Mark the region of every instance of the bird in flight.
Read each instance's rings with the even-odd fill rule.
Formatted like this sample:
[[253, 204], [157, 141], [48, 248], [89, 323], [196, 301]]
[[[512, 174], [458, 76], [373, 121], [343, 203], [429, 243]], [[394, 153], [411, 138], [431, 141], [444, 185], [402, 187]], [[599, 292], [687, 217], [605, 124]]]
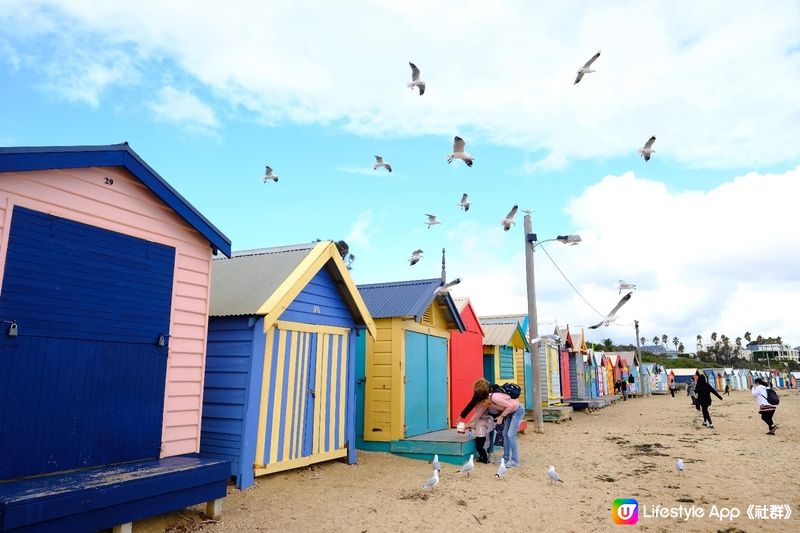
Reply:
[[563, 483], [559, 476], [555, 470], [555, 467], [552, 465], [548, 467], [548, 469], [547, 474], [549, 478], [551, 483], [555, 483], [559, 482]]
[[424, 81], [420, 79], [420, 71], [418, 67], [413, 63], [409, 62], [412, 72], [412, 81], [406, 85], [413, 91], [414, 86], [418, 87], [420, 96], [424, 94], [426, 87], [426, 85]]
[[518, 205], [515, 204], [503, 220], [502, 218], [501, 222], [500, 222], [503, 227], [504, 231], [508, 231], [511, 227], [511, 226], [515, 224], [514, 218], [518, 209]]
[[410, 265], [411, 266], [412, 266], [419, 262], [423, 257], [423, 250], [419, 249], [418, 249], [413, 252], [409, 259]]
[[453, 159], [460, 159], [464, 161], [467, 166], [471, 167], [473, 164], [474, 158], [472, 155], [465, 151], [465, 141], [458, 136], [454, 137], [453, 149], [452, 153], [448, 157], [448, 163], [451, 163]]
[[471, 203], [471, 201], [470, 201], [467, 193], [463, 193], [463, 194], [459, 203], [460, 208], [465, 211], [465, 212], [469, 210]]
[[596, 329], [602, 326], [607, 326], [611, 323], [617, 320], [616, 314], [623, 305], [631, 298], [632, 292], [628, 292], [625, 296], [621, 298], [617, 304], [606, 317], [605, 317], [598, 323], [589, 327], [589, 329]]
[[636, 284], [628, 283], [622, 280], [619, 280], [618, 285], [619, 293], [617, 294], [621, 294], [622, 290], [636, 290], [637, 288]]
[[262, 179], [264, 183], [271, 180], [271, 181], [278, 182], [279, 177], [273, 173], [273, 169], [269, 166], [267, 165], [265, 168], [265, 173]]
[[643, 157], [646, 162], [650, 160], [651, 156], [656, 151], [652, 147], [656, 139], [656, 138], [653, 134], [648, 140], [642, 148], [637, 151]]
[[427, 224], [429, 230], [432, 225], [437, 225], [442, 223], [438, 220], [436, 215], [430, 214], [426, 214], [427, 218], [426, 224]]
[[595, 70], [591, 69], [592, 64], [599, 58], [601, 52], [599, 51], [594, 55], [577, 71], [577, 75], [575, 79], [574, 84], [578, 84], [582, 79], [584, 75], [589, 73], [596, 72]]
[[388, 172], [392, 172], [392, 168], [390, 164], [385, 161], [384, 161], [383, 157], [379, 155], [375, 155], [375, 162], [373, 165], [373, 170], [375, 170], [381, 167], [384, 167]]

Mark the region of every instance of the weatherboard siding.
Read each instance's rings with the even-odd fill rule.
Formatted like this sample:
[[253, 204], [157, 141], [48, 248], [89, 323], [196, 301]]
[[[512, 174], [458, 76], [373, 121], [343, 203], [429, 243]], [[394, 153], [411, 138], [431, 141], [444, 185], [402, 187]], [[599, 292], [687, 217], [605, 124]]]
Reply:
[[[208, 310], [211, 249], [209, 242], [126, 170], [115, 167], [89, 168], [15, 172], [4, 172], [0, 177], [0, 263], [5, 264], [12, 211], [16, 205], [176, 248], [170, 324], [169, 349], [163, 418], [161, 457], [199, 451], [200, 423]], [[4, 270], [0, 268], [0, 288]]]

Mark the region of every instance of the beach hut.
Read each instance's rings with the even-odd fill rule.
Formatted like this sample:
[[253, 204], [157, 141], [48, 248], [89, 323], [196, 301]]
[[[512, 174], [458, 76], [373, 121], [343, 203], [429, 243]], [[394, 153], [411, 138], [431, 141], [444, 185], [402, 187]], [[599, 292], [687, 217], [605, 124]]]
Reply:
[[244, 489], [252, 485], [254, 476], [300, 467], [334, 458], [345, 458], [351, 463], [355, 462], [356, 381], [355, 350], [358, 338], [375, 334], [375, 325], [334, 243], [329, 241], [237, 252], [229, 259], [213, 260], [208, 345], [208, 364], [206, 369], [201, 453], [230, 460], [237, 487]]
[[473, 393], [475, 381], [484, 376], [483, 357], [483, 345], [484, 331], [469, 299], [465, 297], [453, 298], [464, 325], [466, 331], [452, 331], [449, 350], [450, 386], [450, 424], [454, 425], [461, 411], [471, 398]]
[[747, 389], [751, 389], [753, 385], [753, 377], [752, 372], [748, 369], [741, 369], [739, 372], [744, 385]]
[[452, 332], [467, 330], [449, 292], [439, 293], [442, 279], [429, 279], [359, 285], [358, 289], [376, 325], [376, 337], [359, 338], [359, 342], [365, 343], [362, 354], [364, 359], [365, 379], [363, 395], [364, 414], [363, 435], [356, 435], [356, 440], [360, 447], [381, 451], [395, 451], [401, 448], [391, 444], [408, 438], [450, 428], [448, 348]]
[[608, 388], [607, 373], [605, 365], [605, 358], [603, 352], [599, 351], [593, 351], [591, 355], [594, 361], [594, 365], [596, 369], [595, 380], [596, 378], [598, 397], [609, 395]]
[[697, 368], [675, 368], [670, 370], [670, 373], [673, 377], [673, 382], [677, 384], [687, 384], [693, 381], [695, 375], [698, 370]]
[[597, 370], [597, 364], [592, 350], [587, 350], [587, 352], [584, 356], [583, 354], [586, 384], [585, 386], [587, 391], [592, 398], [597, 398], [601, 395], [598, 389]]
[[[519, 384], [525, 384], [524, 365], [524, 353], [529, 350], [526, 337], [521, 327], [518, 316], [502, 315], [504, 316], [479, 317], [484, 331], [483, 346], [484, 357], [489, 358], [494, 362], [494, 382], [501, 384], [507, 382], [513, 382]], [[525, 387], [523, 387], [519, 400], [526, 405], [525, 392]]]
[[650, 394], [661, 394], [669, 392], [669, 382], [667, 370], [659, 364], [653, 363], [643, 363], [643, 365], [649, 368], [650, 378]]
[[546, 344], [546, 366], [548, 378], [548, 402], [550, 405], [561, 403], [562, 398], [561, 379], [560, 352], [559, 346], [554, 344]]
[[608, 390], [608, 395], [614, 395], [614, 385], [618, 379], [615, 373], [617, 365], [618, 356], [611, 354], [604, 354], [604, 362], [606, 370], [606, 374]]
[[226, 461], [197, 457], [199, 451], [209, 283], [212, 254], [230, 255], [230, 241], [126, 144], [103, 146], [0, 148], [0, 262], [0, 318], [2, 322], [0, 378], [0, 529], [86, 531], [109, 528], [204, 501], [213, 501], [210, 511], [217, 515], [230, 471]]

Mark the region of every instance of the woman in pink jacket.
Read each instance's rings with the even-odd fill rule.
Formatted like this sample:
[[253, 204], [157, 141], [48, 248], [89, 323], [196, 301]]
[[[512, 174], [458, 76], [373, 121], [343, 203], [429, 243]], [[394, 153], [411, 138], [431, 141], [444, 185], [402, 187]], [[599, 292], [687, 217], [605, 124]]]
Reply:
[[488, 410], [501, 413], [495, 418], [496, 424], [503, 424], [503, 456], [507, 467], [519, 467], [519, 454], [517, 438], [517, 434], [525, 413], [525, 408], [519, 401], [502, 392], [491, 392], [487, 398], [479, 403], [472, 418], [469, 423], [470, 427], [474, 427], [474, 423]]

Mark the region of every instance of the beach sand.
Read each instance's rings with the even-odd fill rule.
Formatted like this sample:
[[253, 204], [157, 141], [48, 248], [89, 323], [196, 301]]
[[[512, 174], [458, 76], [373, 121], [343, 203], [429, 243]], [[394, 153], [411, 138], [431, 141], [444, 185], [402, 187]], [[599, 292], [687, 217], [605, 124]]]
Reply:
[[[702, 418], [684, 394], [633, 398], [591, 413], [575, 412], [572, 420], [557, 424], [545, 423], [543, 435], [531, 430], [520, 436], [521, 468], [512, 469], [503, 481], [494, 476], [497, 466], [478, 464], [469, 480], [457, 474], [457, 465], [443, 465], [440, 485], [429, 491], [419, 489], [432, 473], [427, 463], [381, 453], [359, 451], [356, 466], [334, 461], [256, 479], [256, 485], [243, 493], [231, 487], [223, 503], [223, 516], [219, 522], [204, 521], [202, 505], [135, 523], [133, 532], [236, 531], [337, 532], [487, 531], [508, 532], [537, 531], [620, 531], [611, 518], [612, 501], [617, 498], [635, 498], [639, 504], [638, 530], [663, 532], [678, 531], [800, 531], [800, 392], [783, 390], [775, 420], [780, 426], [775, 436], [768, 436], [749, 391], [736, 391], [710, 406], [715, 430], [701, 426]], [[749, 505], [774, 506], [790, 504], [792, 519], [748, 519]], [[652, 517], [654, 506], [700, 508], [706, 516], [688, 519]], [[742, 515], [732, 521], [707, 516], [715, 509], [736, 508]], [[551, 485], [545, 473], [549, 464], [555, 465], [564, 483]], [[675, 467], [677, 457], [685, 460], [686, 472], [679, 476]]]

